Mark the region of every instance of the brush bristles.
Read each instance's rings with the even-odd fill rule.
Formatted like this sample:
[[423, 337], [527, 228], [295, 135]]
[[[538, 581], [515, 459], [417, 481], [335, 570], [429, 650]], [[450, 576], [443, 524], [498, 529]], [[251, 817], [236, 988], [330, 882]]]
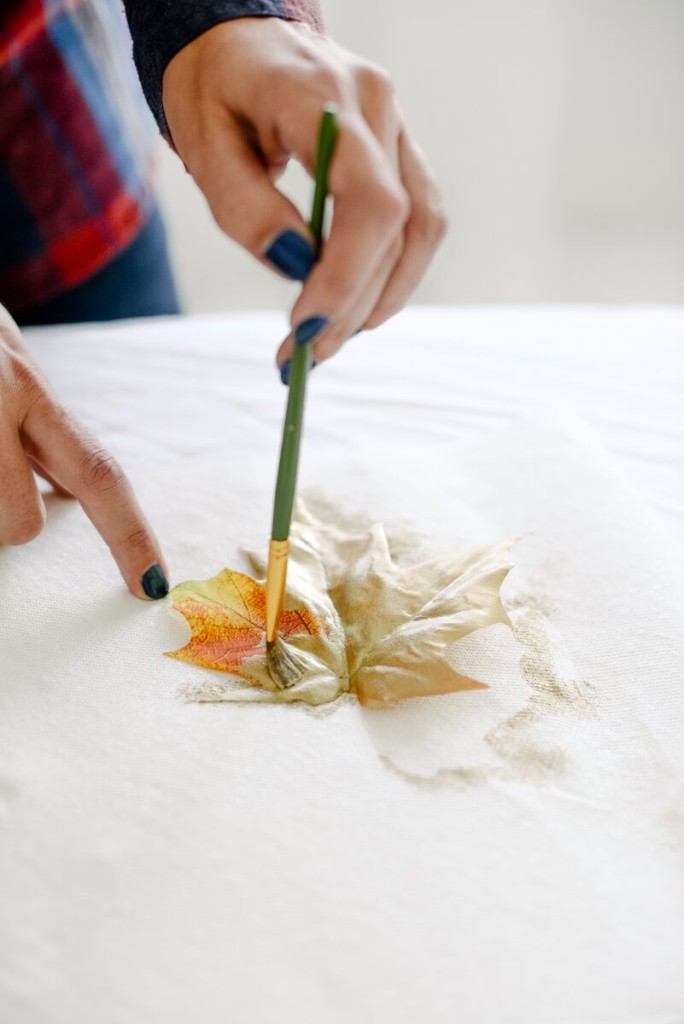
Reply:
[[290, 652], [280, 637], [276, 636], [275, 640], [267, 642], [266, 649], [267, 663], [269, 674], [278, 689], [286, 689], [294, 685], [302, 679], [304, 674], [304, 668]]

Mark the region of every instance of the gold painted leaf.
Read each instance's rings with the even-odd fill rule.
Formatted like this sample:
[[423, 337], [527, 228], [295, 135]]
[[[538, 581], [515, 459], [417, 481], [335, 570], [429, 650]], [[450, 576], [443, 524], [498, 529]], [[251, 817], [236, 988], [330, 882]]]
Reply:
[[[410, 564], [394, 556], [383, 527], [332, 526], [300, 501], [292, 534], [286, 607], [281, 623], [279, 643], [283, 652], [299, 666], [301, 679], [289, 687], [267, 663], [265, 644], [265, 601], [263, 584], [249, 576], [226, 569], [209, 581], [179, 584], [172, 591], [174, 607], [184, 615], [193, 633], [188, 644], [170, 656], [241, 678], [249, 687], [218, 679], [202, 686], [193, 696], [200, 701], [231, 700], [305, 701], [314, 705], [328, 703], [344, 693], [354, 692], [363, 705], [379, 708], [409, 697], [436, 695], [486, 687], [487, 683], [460, 675], [450, 664], [449, 652], [454, 643], [471, 632], [497, 622], [509, 623], [500, 598], [500, 589], [511, 567], [508, 542]], [[264, 576], [266, 566], [260, 553], [247, 554], [254, 576]]]

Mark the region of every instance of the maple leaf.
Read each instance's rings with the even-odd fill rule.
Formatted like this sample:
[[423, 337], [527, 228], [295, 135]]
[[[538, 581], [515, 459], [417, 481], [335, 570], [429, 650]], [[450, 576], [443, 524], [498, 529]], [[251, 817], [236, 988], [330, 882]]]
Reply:
[[[265, 633], [266, 625], [265, 592], [263, 587], [250, 577], [240, 572], [224, 569], [215, 577], [202, 581], [188, 581], [173, 588], [173, 607], [182, 613], [190, 626], [192, 635], [187, 646], [173, 652], [168, 652], [168, 656], [206, 668], [226, 672], [254, 681], [258, 681], [248, 667], [252, 659], [266, 657]], [[297, 634], [317, 635], [323, 627], [306, 608], [296, 610], [285, 610], [280, 620], [280, 635], [285, 640]]]
[[[486, 683], [460, 675], [449, 662], [449, 648], [461, 638], [482, 627], [508, 620], [500, 598], [501, 586], [511, 568], [508, 542], [410, 564], [393, 556], [382, 525], [362, 528], [331, 526], [300, 501], [292, 534], [286, 603], [280, 626], [280, 641], [299, 668], [301, 679], [291, 687], [277, 681], [269, 670], [265, 645], [265, 601], [263, 584], [244, 574], [227, 570], [210, 580], [180, 584], [172, 590], [173, 606], [188, 620], [192, 634], [189, 644], [170, 656], [204, 667], [229, 673], [251, 684], [250, 688], [210, 681], [193, 695], [198, 700], [234, 700], [305, 701], [313, 705], [327, 703], [347, 692], [355, 692], [362, 705], [379, 708], [408, 697], [434, 695], [487, 687]], [[246, 553], [254, 575], [264, 576], [266, 564], [260, 554]]]

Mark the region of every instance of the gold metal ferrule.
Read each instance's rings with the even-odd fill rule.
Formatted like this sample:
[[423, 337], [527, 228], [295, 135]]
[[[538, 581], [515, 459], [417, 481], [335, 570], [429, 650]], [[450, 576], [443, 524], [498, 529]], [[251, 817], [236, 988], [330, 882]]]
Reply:
[[269, 541], [269, 554], [265, 596], [266, 604], [266, 641], [270, 644], [275, 640], [284, 605], [288, 560], [290, 549], [290, 541]]

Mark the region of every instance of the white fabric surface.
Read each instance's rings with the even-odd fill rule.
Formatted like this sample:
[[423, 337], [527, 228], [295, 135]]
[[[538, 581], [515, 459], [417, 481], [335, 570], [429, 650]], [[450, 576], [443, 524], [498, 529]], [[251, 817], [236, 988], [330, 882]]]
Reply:
[[[510, 748], [475, 779], [439, 769], [482, 767], [482, 739], [494, 704], [505, 718], [526, 700], [512, 641], [490, 647], [491, 697], [464, 694], [395, 712], [364, 713], [351, 701], [325, 717], [294, 708], [186, 704], [181, 695], [201, 671], [161, 657], [187, 635], [164, 605], [143, 605], [125, 593], [105, 549], [74, 504], [50, 498], [46, 532], [26, 548], [0, 551], [3, 610], [0, 626], [0, 1018], [16, 1024], [322, 1021], [469, 1022], [473, 1024], [678, 1024], [684, 1016], [684, 701], [681, 683], [684, 558], [684, 312], [673, 310], [558, 310], [411, 310], [314, 373], [308, 407], [302, 482], [349, 504], [406, 524], [407, 535], [429, 548], [467, 538], [533, 531], [520, 545], [519, 579], [545, 597], [545, 621], [556, 630], [562, 677], [590, 684], [588, 706], [541, 716], [517, 737], [565, 752], [566, 763], [532, 774]], [[62, 394], [124, 462], [164, 545], [176, 578], [207, 576], [236, 561], [239, 545], [265, 543], [285, 393], [269, 363], [284, 322], [270, 315], [33, 332], [34, 351]], [[590, 422], [628, 481], [617, 481], [592, 435], [576, 439], [556, 423], [560, 406]]]

